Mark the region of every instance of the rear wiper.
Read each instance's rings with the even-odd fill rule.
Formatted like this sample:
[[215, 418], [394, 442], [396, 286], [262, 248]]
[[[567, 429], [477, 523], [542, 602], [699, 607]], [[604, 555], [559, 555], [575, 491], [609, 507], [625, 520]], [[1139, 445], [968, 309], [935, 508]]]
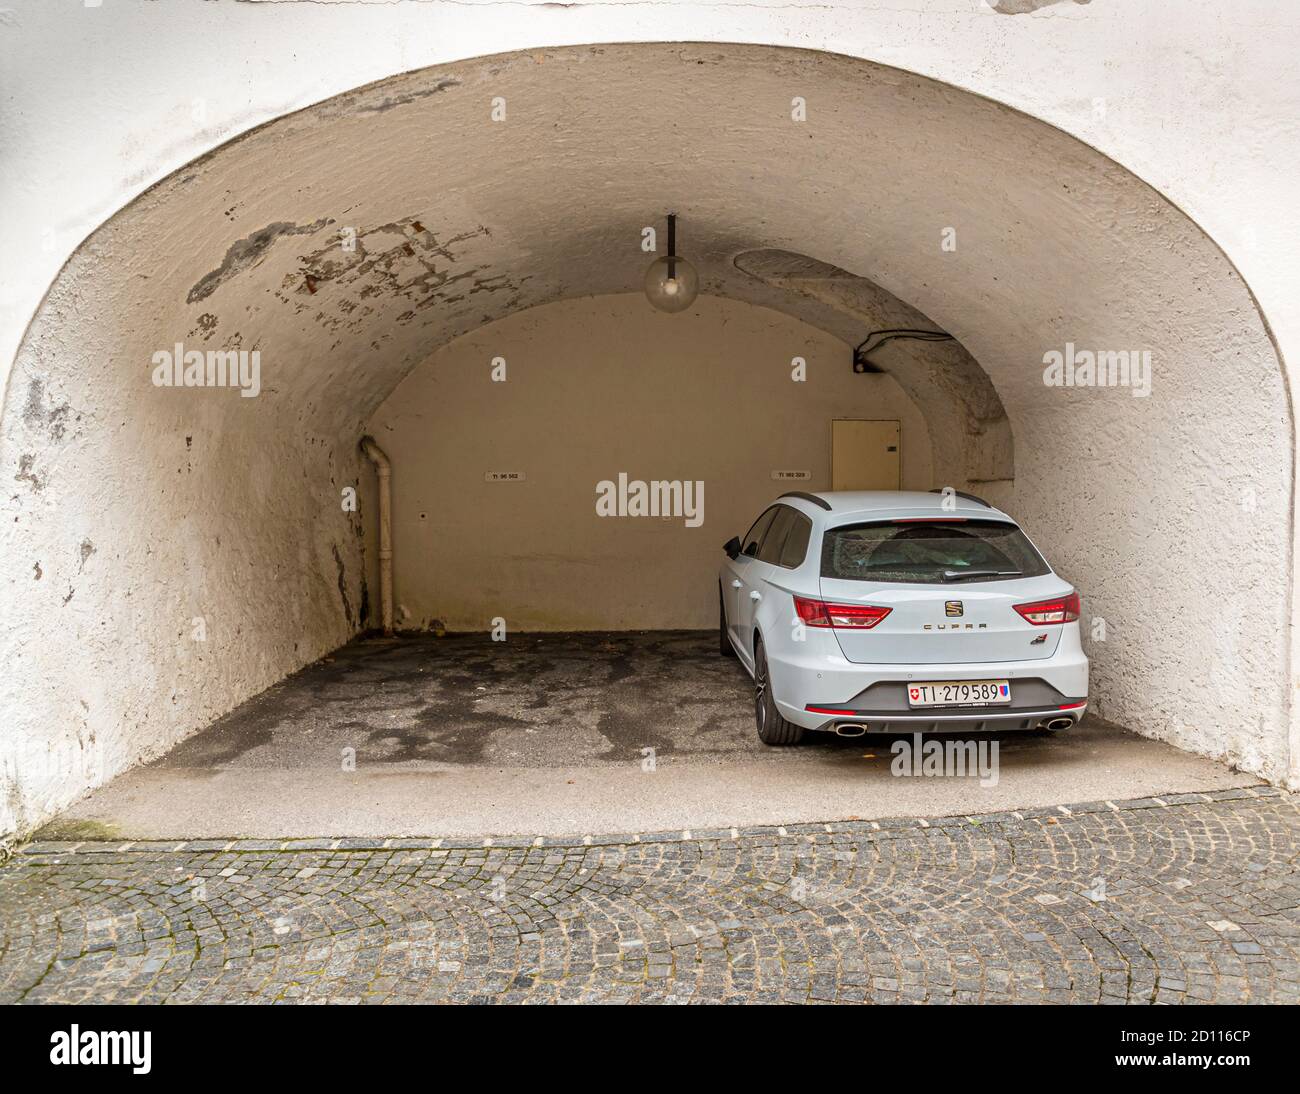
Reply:
[[963, 571], [945, 570], [942, 575], [945, 582], [952, 582], [975, 578], [1009, 576], [1020, 576], [1023, 571], [1009, 571], [975, 570]]

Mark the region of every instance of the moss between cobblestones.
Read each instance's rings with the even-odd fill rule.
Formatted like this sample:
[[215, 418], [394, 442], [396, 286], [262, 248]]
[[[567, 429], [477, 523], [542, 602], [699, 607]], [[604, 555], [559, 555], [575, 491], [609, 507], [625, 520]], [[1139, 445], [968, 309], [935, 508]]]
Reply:
[[114, 829], [118, 826], [94, 820], [60, 819], [56, 819], [38, 830], [32, 837], [33, 840], [64, 841], [119, 841], [123, 838]]

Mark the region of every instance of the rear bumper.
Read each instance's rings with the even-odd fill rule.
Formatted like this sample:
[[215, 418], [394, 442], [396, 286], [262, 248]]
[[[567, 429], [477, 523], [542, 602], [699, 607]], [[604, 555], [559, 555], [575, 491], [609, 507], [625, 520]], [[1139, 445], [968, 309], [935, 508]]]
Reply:
[[860, 726], [863, 732], [890, 734], [921, 732], [968, 732], [973, 733], [1030, 730], [1050, 725], [1053, 729], [1065, 729], [1078, 724], [1086, 710], [1086, 703], [1066, 709], [1055, 708], [1011, 711], [995, 707], [975, 708], [944, 708], [942, 712], [870, 714], [834, 715], [816, 714], [820, 722], [804, 727], [812, 730], [831, 731], [848, 736], [860, 735], [852, 730]]
[[[859, 724], [874, 732], [960, 731], [979, 732], [1034, 728], [1054, 718], [1067, 718], [1076, 723], [1084, 714], [1088, 697], [1088, 661], [1080, 646], [1078, 624], [1066, 624], [1055, 654], [1047, 658], [1012, 661], [951, 664], [871, 665], [847, 662], [831, 633], [808, 631], [808, 640], [778, 650], [766, 647], [772, 688], [777, 707], [788, 721], [811, 730], [832, 730], [839, 724]], [[1012, 706], [909, 708], [905, 692], [908, 682], [1007, 679], [1012, 687]]]

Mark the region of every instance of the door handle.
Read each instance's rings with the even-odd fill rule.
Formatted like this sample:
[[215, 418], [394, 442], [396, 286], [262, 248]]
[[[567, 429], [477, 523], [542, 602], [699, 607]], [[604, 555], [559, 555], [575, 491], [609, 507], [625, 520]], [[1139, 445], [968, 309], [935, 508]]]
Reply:
[[731, 586], [734, 588], [738, 589], [742, 587], [742, 582], [737, 579], [733, 579]]
[[750, 599], [756, 602], [761, 600], [761, 594], [757, 591], [750, 591]]

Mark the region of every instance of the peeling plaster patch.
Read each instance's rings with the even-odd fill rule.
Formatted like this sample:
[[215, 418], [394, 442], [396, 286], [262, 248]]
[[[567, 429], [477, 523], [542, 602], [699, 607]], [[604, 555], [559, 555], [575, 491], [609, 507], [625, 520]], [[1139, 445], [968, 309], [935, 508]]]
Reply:
[[34, 579], [38, 581], [42, 579], [43, 573], [40, 563], [38, 561], [33, 564]]
[[[400, 296], [412, 305], [398, 319], [407, 323], [418, 311], [439, 303], [452, 304], [476, 292], [514, 291], [519, 287], [503, 275], [492, 275], [480, 266], [453, 271], [454, 264], [465, 258], [459, 245], [491, 239], [491, 230], [482, 225], [440, 239], [417, 218], [411, 217], [370, 228], [356, 235], [355, 250], [345, 251], [336, 243], [301, 257], [300, 271], [286, 275], [276, 296], [287, 304], [292, 302], [290, 294], [315, 296], [325, 285], [334, 284], [350, 293], [315, 318], [331, 331], [341, 326], [340, 315], [350, 316], [360, 300]], [[364, 328], [372, 309], [364, 309], [343, 326], [355, 332]], [[451, 294], [462, 285], [467, 284], [467, 291]]]
[[83, 540], [79, 548], [80, 558], [79, 572], [83, 571], [85, 564], [92, 555], [97, 551], [91, 539], [87, 539]]
[[376, 104], [359, 105], [356, 112], [360, 114], [371, 113], [383, 113], [403, 105], [434, 95], [452, 87], [460, 86], [461, 81], [457, 79], [447, 78], [437, 82], [434, 86], [405, 94], [387, 98]]
[[198, 318], [196, 327], [190, 331], [190, 337], [199, 336], [204, 341], [208, 341], [215, 333], [219, 318], [213, 313], [204, 313]]
[[31, 428], [46, 428], [53, 440], [61, 440], [66, 432], [67, 418], [70, 405], [66, 402], [58, 406], [47, 406], [43, 380], [34, 377], [29, 384], [27, 398], [23, 411], [23, 420]]
[[[1042, 8], [1068, 2], [1070, 0], [997, 0], [993, 2], [986, 0], [992, 10], [1000, 14], [1009, 15], [1016, 15], [1032, 13]], [[1091, 0], [1072, 0], [1076, 5], [1087, 5]]]
[[308, 225], [297, 225], [287, 222], [275, 222], [232, 244], [228, 250], [221, 265], [206, 275], [192, 288], [187, 296], [187, 303], [191, 304], [207, 298], [223, 283], [244, 270], [256, 265], [263, 259], [273, 243], [281, 236], [312, 234], [333, 222], [328, 218], [322, 218]]
[[19, 461], [19, 472], [15, 476], [15, 481], [30, 483], [30, 488], [35, 494], [43, 490], [45, 482], [40, 476], [32, 472], [35, 458], [32, 454], [21, 454]]

